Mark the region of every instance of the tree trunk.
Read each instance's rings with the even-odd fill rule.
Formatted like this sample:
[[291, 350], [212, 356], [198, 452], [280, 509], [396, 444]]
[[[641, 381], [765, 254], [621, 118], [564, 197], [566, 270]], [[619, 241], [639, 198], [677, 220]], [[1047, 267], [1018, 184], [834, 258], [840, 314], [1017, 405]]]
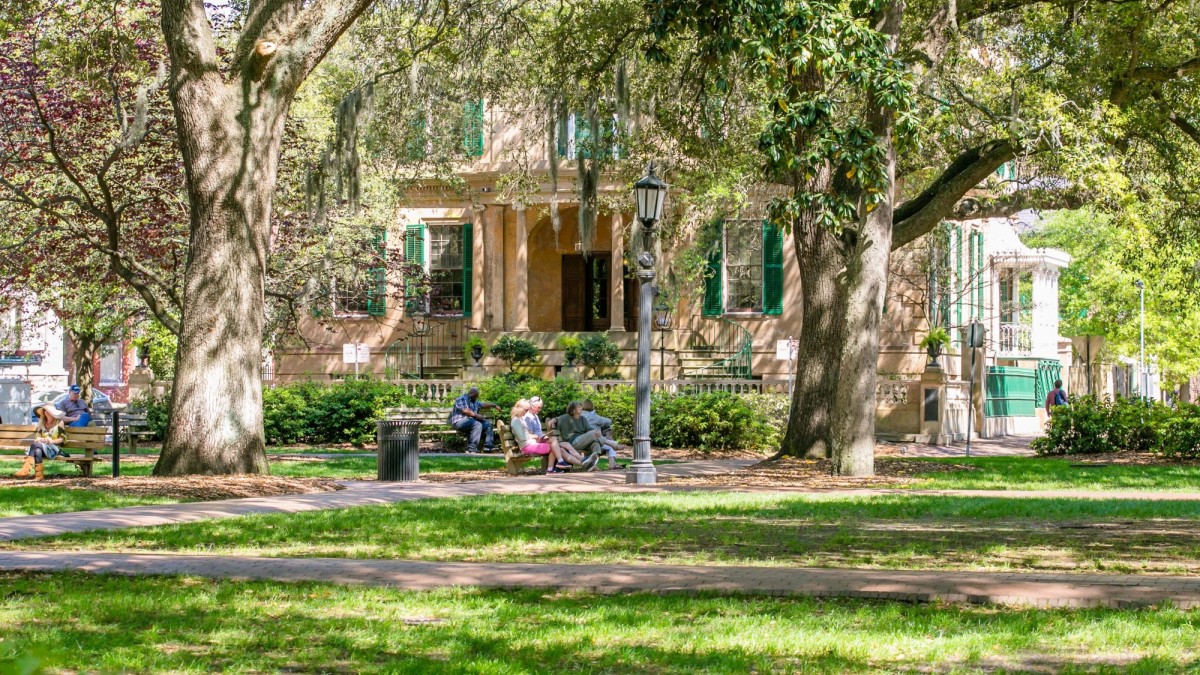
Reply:
[[802, 303], [802, 329], [798, 339], [797, 366], [794, 393], [791, 403], [788, 427], [779, 454], [812, 458], [832, 457], [834, 446], [830, 421], [834, 397], [838, 384], [839, 361], [843, 342], [839, 318], [844, 311], [844, 292], [837, 278], [844, 265], [838, 242], [829, 232], [813, 224], [798, 225], [794, 229], [794, 247], [798, 259], [804, 261], [800, 266]]
[[217, 73], [174, 80], [171, 87], [191, 206], [191, 243], [185, 279], [185, 302], [178, 347], [178, 363], [173, 386], [171, 415], [155, 475], [268, 473], [262, 419], [261, 366], [265, 276], [272, 194], [275, 185], [283, 125], [290, 99], [249, 81], [226, 85]]
[[92, 395], [92, 389], [95, 383], [95, 378], [93, 365], [100, 344], [72, 335], [71, 340], [74, 346], [73, 361], [75, 372], [75, 382], [81, 389], [81, 398], [90, 402]]

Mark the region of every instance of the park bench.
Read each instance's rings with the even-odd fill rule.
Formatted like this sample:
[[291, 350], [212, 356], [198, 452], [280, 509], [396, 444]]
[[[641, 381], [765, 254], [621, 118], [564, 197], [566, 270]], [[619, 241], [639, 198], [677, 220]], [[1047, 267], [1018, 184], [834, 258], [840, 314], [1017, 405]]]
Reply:
[[[92, 427], [65, 427], [65, 441], [60, 448], [73, 454], [71, 458], [60, 456], [56, 459], [77, 465], [84, 478], [92, 475], [93, 464], [99, 460], [95, 455], [95, 451], [107, 448], [108, 428], [94, 426]], [[37, 426], [31, 425], [0, 425], [0, 447], [28, 447], [34, 440]], [[82, 456], [75, 456], [75, 451], [84, 451]]]
[[524, 464], [532, 460], [541, 459], [541, 469], [543, 473], [548, 470], [550, 455], [527, 455], [522, 453], [509, 426], [503, 422], [497, 421], [496, 426], [496, 433], [504, 454], [506, 469], [509, 474], [517, 475]]
[[155, 437], [155, 432], [148, 426], [146, 410], [129, 409], [120, 413], [119, 420], [121, 437], [127, 441], [127, 446], [129, 454], [136, 454], [139, 441], [152, 441]]
[[385, 419], [415, 421], [421, 423], [420, 435], [427, 440], [438, 442], [444, 446], [462, 446], [465, 442], [455, 429], [447, 423], [452, 407], [418, 407], [403, 406], [396, 408], [390, 408], [385, 411]]

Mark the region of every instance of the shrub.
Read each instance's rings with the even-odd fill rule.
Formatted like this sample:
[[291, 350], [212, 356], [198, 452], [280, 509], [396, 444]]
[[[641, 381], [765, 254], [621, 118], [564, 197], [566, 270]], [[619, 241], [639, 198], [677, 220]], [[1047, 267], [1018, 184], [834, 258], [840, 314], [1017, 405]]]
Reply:
[[564, 351], [564, 358], [569, 363], [579, 358], [581, 341], [576, 335], [563, 335], [558, 338], [557, 343], [558, 347]]
[[590, 389], [585, 398], [589, 398], [593, 401], [597, 414], [612, 419], [612, 435], [616, 441], [627, 444], [632, 443], [636, 405], [636, 391], [634, 387], [629, 385], [617, 385], [603, 391]]
[[500, 408], [500, 418], [505, 418], [517, 400], [540, 396], [543, 400], [543, 417], [553, 417], [563, 414], [568, 403], [586, 397], [583, 387], [575, 380], [568, 378], [557, 378], [548, 382], [523, 373], [504, 373], [478, 383], [481, 399], [488, 402], [496, 403]]
[[147, 428], [153, 433], [153, 440], [162, 440], [165, 436], [170, 414], [170, 394], [156, 395], [153, 391], [149, 391], [130, 402], [130, 407], [136, 409], [144, 409], [146, 413]]
[[1179, 403], [1173, 414], [1164, 422], [1161, 434], [1161, 451], [1165, 456], [1188, 458], [1195, 458], [1200, 457], [1200, 406], [1184, 403]]
[[1060, 455], [1102, 453], [1126, 450], [1158, 453], [1169, 456], [1184, 457], [1200, 457], [1200, 407], [1181, 403], [1176, 407], [1133, 399], [1101, 400], [1088, 396], [1072, 398], [1069, 406], [1056, 408], [1047, 425], [1046, 434], [1031, 445], [1039, 455]]
[[786, 431], [786, 427], [789, 414], [790, 402], [789, 397], [785, 394], [744, 394], [739, 397], [761, 418], [765, 426], [771, 431], [761, 447], [775, 448], [779, 446]]
[[263, 418], [266, 443], [272, 445], [296, 444], [312, 435], [308, 425], [309, 421], [307, 410], [309, 402], [298, 386], [280, 386], [271, 388], [265, 388], [263, 392]]
[[580, 340], [578, 348], [578, 358], [582, 364], [592, 369], [594, 376], [601, 369], [617, 365], [621, 359], [621, 349], [604, 333], [594, 333]]
[[[299, 392], [306, 402], [303, 412], [307, 441], [319, 443], [350, 443], [361, 446], [375, 438], [376, 421], [381, 418], [387, 408], [403, 405], [423, 405], [420, 400], [404, 393], [402, 389], [392, 384], [367, 378], [347, 380], [324, 387], [309, 385]], [[301, 414], [295, 410], [291, 414]], [[276, 414], [288, 414], [284, 411]]]
[[536, 345], [530, 340], [510, 335], [504, 335], [497, 339], [491, 347], [491, 352], [493, 356], [506, 362], [511, 373], [518, 366], [533, 363], [539, 358], [540, 352]]
[[651, 410], [651, 425], [654, 444], [668, 447], [689, 447], [703, 450], [724, 449], [756, 449], [770, 447], [774, 432], [764, 419], [743, 400], [725, 392], [691, 395], [677, 395], [657, 394], [653, 400]]
[[464, 358], [469, 365], [474, 362], [471, 354], [474, 347], [479, 347], [485, 356], [488, 352], [488, 348], [486, 343], [479, 335], [472, 335], [463, 343]]
[[1091, 396], [1072, 398], [1069, 406], [1057, 408], [1047, 424], [1045, 435], [1034, 440], [1031, 446], [1040, 455], [1088, 454], [1114, 452], [1121, 448], [1113, 443], [1111, 432], [1112, 420], [1111, 402]]

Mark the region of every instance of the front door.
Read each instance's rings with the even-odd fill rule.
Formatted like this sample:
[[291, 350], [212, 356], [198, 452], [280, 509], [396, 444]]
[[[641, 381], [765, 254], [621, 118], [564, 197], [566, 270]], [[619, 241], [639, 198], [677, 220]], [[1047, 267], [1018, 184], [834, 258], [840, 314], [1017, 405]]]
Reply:
[[587, 258], [581, 255], [563, 255], [562, 260], [562, 322], [564, 331], [586, 332], [608, 330], [611, 324], [610, 311], [610, 283], [611, 257], [610, 253], [596, 253]]

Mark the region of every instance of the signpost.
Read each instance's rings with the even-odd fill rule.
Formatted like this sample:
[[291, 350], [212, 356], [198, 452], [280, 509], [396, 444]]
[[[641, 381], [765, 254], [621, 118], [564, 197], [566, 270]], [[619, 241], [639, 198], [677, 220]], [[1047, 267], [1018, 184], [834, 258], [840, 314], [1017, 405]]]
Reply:
[[793, 392], [794, 370], [794, 364], [798, 355], [798, 341], [789, 336], [789, 338], [784, 340], [778, 340], [776, 346], [776, 360], [783, 360], [788, 362], [788, 396], [790, 401]]
[[370, 352], [370, 346], [364, 343], [344, 343], [342, 357], [343, 363], [348, 364], [354, 364], [356, 378], [359, 373], [359, 364], [364, 364], [369, 362]]

